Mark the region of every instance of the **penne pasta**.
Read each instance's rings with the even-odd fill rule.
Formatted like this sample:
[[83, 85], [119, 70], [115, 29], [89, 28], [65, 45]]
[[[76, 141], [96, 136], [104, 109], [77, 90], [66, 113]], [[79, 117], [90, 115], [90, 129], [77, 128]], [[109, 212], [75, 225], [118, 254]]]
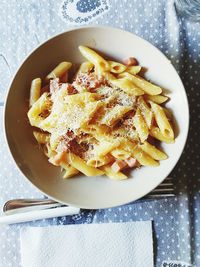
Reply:
[[167, 96], [161, 95], [145, 95], [145, 99], [148, 100], [155, 102], [153, 103], [161, 104], [165, 102], [169, 99]]
[[87, 161], [87, 165], [91, 166], [96, 168], [101, 166], [106, 165], [112, 161], [113, 159], [113, 157], [109, 155], [104, 155], [106, 156], [99, 156], [101, 157], [95, 156], [91, 158]]
[[126, 168], [136, 168], [140, 166], [158, 166], [160, 160], [167, 160], [167, 155], [157, 147], [149, 143], [155, 139], [168, 143], [174, 143], [174, 132], [171, 124], [172, 116], [168, 109], [159, 105], [167, 101], [168, 97], [161, 95], [162, 89], [146, 80], [138, 75], [141, 69], [136, 59], [131, 57], [126, 60], [126, 65], [111, 60], [107, 61], [95, 51], [85, 46], [79, 46], [80, 52], [87, 61], [81, 63], [77, 71], [72, 78], [68, 74], [68, 70], [73, 65], [69, 62], [62, 62], [46, 76], [46, 82], [45, 91], [41, 86], [42, 82], [40, 78], [35, 79], [31, 82], [28, 117], [30, 124], [38, 129], [33, 131], [33, 135], [42, 148], [50, 163], [61, 168], [64, 172], [63, 178], [67, 179], [81, 173], [87, 176], [99, 176], [104, 175], [115, 180], [123, 180], [128, 178], [122, 171]]
[[120, 73], [124, 72], [127, 68], [126, 66], [118, 62], [112, 61], [108, 61], [108, 62], [110, 66], [110, 72], [113, 73], [119, 74]]
[[32, 106], [28, 112], [28, 117], [31, 125], [33, 126], [40, 127], [40, 123], [44, 120], [45, 113], [48, 112], [51, 106], [51, 102], [49, 98], [47, 93], [44, 93]]
[[93, 146], [93, 151], [92, 149], [94, 156], [96, 156], [101, 158], [103, 157], [109, 153], [114, 149], [120, 145], [120, 142], [118, 140], [114, 140], [108, 141], [110, 140], [104, 140], [104, 136], [102, 135], [103, 136], [99, 135], [101, 136], [97, 136], [95, 137], [99, 140], [99, 144], [97, 144]]
[[101, 124], [106, 124], [104, 125], [110, 126], [116, 123], [119, 119], [123, 118], [124, 115], [131, 110], [131, 107], [119, 106], [121, 105], [116, 105], [116, 106], [112, 108], [113, 109], [107, 111], [107, 112], [101, 121]]
[[128, 66], [126, 70], [126, 72], [127, 72], [134, 75], [138, 74], [141, 70], [143, 68], [140, 66]]
[[44, 146], [44, 153], [49, 159], [55, 156], [56, 155], [56, 151], [52, 149], [52, 148], [49, 143], [46, 143]]
[[30, 91], [29, 106], [30, 107], [40, 98], [41, 86], [42, 83], [40, 78], [37, 78], [33, 80], [32, 79]]
[[159, 166], [159, 162], [155, 161], [151, 156], [144, 152], [141, 148], [138, 147], [134, 148], [134, 149], [132, 153], [134, 158], [137, 159], [137, 160], [141, 165], [146, 166]]
[[111, 74], [106, 73], [106, 78], [109, 82], [109, 83], [115, 87], [122, 89], [123, 91], [129, 95], [137, 96], [145, 94], [144, 93], [144, 91], [139, 88], [135, 85], [128, 79], [125, 77], [126, 78], [121, 78], [117, 79]]
[[142, 142], [143, 142], [148, 138], [149, 132], [148, 127], [139, 109], [139, 107], [136, 112], [134, 117], [133, 118], [133, 124], [136, 129], [136, 130], [141, 141]]
[[112, 150], [111, 153], [112, 156], [117, 159], [121, 159], [123, 160], [129, 158], [131, 155], [131, 153], [126, 151], [125, 150], [120, 148], [115, 148], [117, 149]]
[[81, 64], [78, 70], [77, 74], [80, 73], [85, 73], [89, 72], [94, 68], [94, 64], [88, 61], [86, 62], [81, 63]]
[[148, 127], [150, 129], [152, 124], [153, 114], [151, 110], [148, 106], [146, 102], [144, 101], [143, 97], [139, 97], [138, 100], [139, 108], [144, 119], [145, 120]]
[[137, 146], [136, 143], [131, 141], [126, 138], [121, 138], [119, 139], [120, 143], [119, 147], [123, 148], [121, 147], [123, 147], [125, 151], [129, 152], [127, 153], [132, 153], [133, 149]]
[[51, 79], [63, 77], [62, 76], [71, 68], [72, 64], [73, 63], [67, 62], [62, 62], [55, 67], [57, 68], [55, 68], [46, 76], [45, 80], [48, 81]]
[[162, 107], [162, 108], [164, 111], [169, 121], [173, 119], [173, 116], [169, 109]]
[[172, 128], [170, 124], [164, 111], [161, 106], [150, 101], [151, 107], [155, 117], [155, 119], [160, 130], [163, 136], [164, 136], [168, 139], [174, 140], [174, 133]]
[[160, 87], [153, 84], [147, 81], [141, 77], [140, 77], [137, 75], [133, 75], [127, 72], [125, 72], [121, 74], [121, 77], [125, 77], [131, 80], [134, 84], [140, 88], [146, 93], [149, 95], [160, 95], [158, 94], [162, 93], [162, 89]]
[[79, 46], [79, 50], [83, 56], [84, 57], [90, 62], [94, 64], [95, 66], [96, 67], [104, 71], [108, 71], [110, 70], [110, 66], [108, 62], [102, 57], [94, 51], [91, 49], [87, 47], [83, 46]]
[[103, 171], [93, 167], [87, 165], [85, 161], [76, 155], [72, 153], [68, 153], [66, 154], [67, 162], [76, 169], [78, 170], [87, 176], [96, 176], [103, 175], [104, 173]]
[[63, 177], [65, 179], [70, 178], [78, 174], [80, 172], [78, 170], [71, 166], [69, 167], [66, 169], [65, 168], [65, 173]]
[[166, 143], [174, 143], [174, 139], [171, 139], [162, 134], [159, 128], [157, 127], [152, 127], [150, 131], [150, 135], [158, 140], [162, 141]]
[[121, 172], [117, 172], [117, 173], [112, 170], [110, 166], [103, 166], [99, 168], [104, 171], [103, 172], [111, 179], [116, 180], [124, 180], [128, 178], [126, 175]]
[[165, 153], [158, 149], [154, 146], [150, 144], [146, 141], [142, 144], [138, 146], [146, 153], [154, 159], [157, 160], [163, 160], [167, 159], [167, 155]]
[[39, 144], [44, 144], [48, 143], [50, 139], [50, 135], [46, 133], [35, 131], [33, 131], [33, 134], [35, 138]]
[[79, 173], [79, 171], [75, 168], [64, 162], [61, 162], [60, 165], [65, 171], [65, 173], [63, 177], [65, 179], [70, 178]]

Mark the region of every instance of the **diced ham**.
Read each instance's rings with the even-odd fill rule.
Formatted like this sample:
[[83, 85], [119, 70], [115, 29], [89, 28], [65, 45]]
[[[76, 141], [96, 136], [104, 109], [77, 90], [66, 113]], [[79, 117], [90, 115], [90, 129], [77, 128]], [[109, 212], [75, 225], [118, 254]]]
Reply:
[[67, 83], [69, 78], [69, 76], [68, 71], [60, 78], [60, 82], [65, 83]]
[[78, 92], [71, 84], [67, 84], [67, 88], [68, 94], [71, 94], [69, 95], [74, 94], [78, 93]]
[[65, 152], [61, 152], [57, 153], [53, 158], [52, 156], [49, 160], [49, 162], [56, 166], [59, 166], [62, 161], [63, 161], [66, 154]]
[[136, 166], [137, 164], [137, 160], [134, 158], [130, 157], [126, 159], [125, 158], [125, 162], [128, 164], [129, 168], [130, 166], [131, 168]]
[[138, 64], [138, 63], [137, 59], [133, 57], [130, 57], [126, 59], [122, 62], [126, 65], [129, 66], [137, 66]]
[[71, 150], [74, 145], [75, 147], [75, 143], [74, 142], [76, 137], [72, 131], [67, 131], [60, 139], [57, 147], [56, 150], [58, 153], [65, 152], [69, 150], [69, 149]]
[[121, 160], [117, 160], [111, 165], [111, 169], [116, 173], [118, 172], [127, 166], [127, 163], [125, 161]]

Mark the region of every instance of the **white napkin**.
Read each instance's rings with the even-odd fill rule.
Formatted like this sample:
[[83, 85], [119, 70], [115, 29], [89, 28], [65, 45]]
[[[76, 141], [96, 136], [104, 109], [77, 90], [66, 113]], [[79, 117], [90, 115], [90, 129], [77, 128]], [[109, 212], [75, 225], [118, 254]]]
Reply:
[[153, 267], [153, 254], [152, 231], [152, 226], [151, 221], [147, 221], [143, 222], [119, 223], [97, 224], [67, 225], [63, 226], [39, 227], [28, 227], [21, 230], [21, 253], [22, 267], [78, 267]]

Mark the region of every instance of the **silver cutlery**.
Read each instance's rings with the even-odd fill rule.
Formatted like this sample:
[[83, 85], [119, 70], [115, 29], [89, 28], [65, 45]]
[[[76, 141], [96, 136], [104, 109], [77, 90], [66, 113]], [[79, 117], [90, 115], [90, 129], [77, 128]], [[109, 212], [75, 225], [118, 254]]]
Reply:
[[31, 221], [44, 219], [65, 216], [79, 214], [80, 212], [80, 208], [69, 206], [67, 206], [50, 199], [14, 199], [7, 202], [6, 202], [3, 208], [5, 215], [1, 216], [0, 217], [0, 224], [10, 224], [26, 222]]
[[14, 199], [6, 202], [3, 207], [3, 212], [8, 215], [18, 213], [31, 211], [36, 210], [41, 210], [49, 208], [54, 208], [63, 206], [67, 206], [55, 201], [51, 199]]
[[162, 183], [147, 195], [143, 198], [156, 198], [171, 197], [175, 196], [175, 192], [174, 188], [173, 179], [172, 177], [167, 177]]
[[[75, 207], [67, 206], [63, 204], [50, 199], [14, 199], [6, 202], [3, 208], [3, 212], [7, 215], [0, 217], [0, 224], [3, 223], [9, 224], [23, 222], [55, 217], [70, 215], [78, 214], [80, 211], [80, 209]], [[149, 198], [154, 199], [165, 197], [171, 197], [175, 196], [173, 182], [171, 177], [168, 177], [156, 188], [143, 198], [147, 200]]]

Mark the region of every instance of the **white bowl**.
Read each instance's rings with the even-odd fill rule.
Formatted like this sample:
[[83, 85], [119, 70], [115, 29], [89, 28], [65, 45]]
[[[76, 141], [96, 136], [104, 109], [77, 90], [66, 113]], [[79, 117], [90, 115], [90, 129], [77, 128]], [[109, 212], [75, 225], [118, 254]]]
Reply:
[[[106, 208], [121, 205], [139, 199], [148, 193], [157, 186], [167, 177], [174, 167], [181, 156], [187, 137], [189, 121], [189, 112], [186, 94], [182, 83], [176, 71], [169, 60], [156, 48], [146, 41], [130, 33], [118, 29], [103, 27], [83, 27], [70, 30], [54, 37], [41, 45], [30, 54], [19, 69], [13, 80], [8, 93], [5, 109], [5, 130], [8, 144], [14, 160], [26, 178], [46, 195], [53, 199], [67, 204], [89, 209]], [[161, 162], [160, 167], [143, 167], [137, 170], [132, 171], [129, 179], [122, 181], [114, 181], [104, 177], [89, 177], [81, 176], [65, 180], [62, 177], [61, 172], [59, 167], [55, 167], [48, 163], [47, 159], [37, 145], [32, 134], [33, 129], [28, 122], [27, 115], [29, 91], [31, 80], [36, 77], [44, 78], [60, 61], [70, 61], [74, 63], [80, 63], [83, 59], [78, 50], [78, 45], [85, 45], [93, 48], [101, 52], [107, 57], [120, 61], [127, 57], [132, 56], [136, 57], [141, 65], [148, 69], [146, 77], [165, 89], [170, 99], [166, 106], [171, 109], [175, 117], [177, 136], [174, 144], [163, 144], [162, 147], [169, 157], [167, 160]]]

